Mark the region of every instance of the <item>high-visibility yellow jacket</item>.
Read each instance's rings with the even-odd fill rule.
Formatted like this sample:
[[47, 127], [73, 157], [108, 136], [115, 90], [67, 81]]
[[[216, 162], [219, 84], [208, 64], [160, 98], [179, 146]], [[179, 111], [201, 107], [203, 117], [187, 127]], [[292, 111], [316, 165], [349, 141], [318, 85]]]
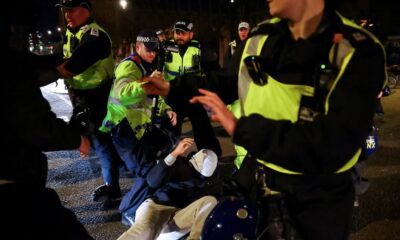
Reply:
[[174, 79], [178, 76], [181, 76], [187, 74], [193, 74], [201, 76], [200, 58], [201, 54], [199, 42], [195, 40], [191, 40], [187, 49], [182, 57], [179, 52], [171, 52], [172, 57], [173, 58], [165, 62], [165, 67], [164, 71], [166, 80], [170, 81]]
[[[112, 50], [110, 48], [110, 54], [105, 58], [99, 60], [89, 67], [83, 72], [78, 74], [71, 78], [65, 79], [65, 83], [69, 86], [74, 89], [92, 89], [97, 87], [101, 85], [106, 81], [112, 80], [114, 66], [114, 62], [112, 54]], [[74, 48], [81, 43], [82, 39], [85, 34], [97, 35], [98, 37], [100, 31], [104, 33], [108, 36], [105, 30], [98, 25], [94, 22], [92, 22], [83, 26], [75, 33], [68, 29], [67, 28], [66, 35], [66, 42], [63, 46], [64, 59], [68, 59], [72, 56]]]
[[[357, 161], [372, 122], [377, 96], [386, 78], [384, 49], [376, 37], [347, 19], [336, 13], [330, 21], [322, 23], [314, 34], [307, 39], [293, 40], [287, 27], [287, 23], [276, 19], [259, 24], [252, 32], [243, 50], [238, 75], [239, 79], [238, 86], [242, 115], [237, 124], [233, 139], [235, 143], [242, 146], [262, 164], [275, 171], [286, 174], [310, 174], [339, 173], [349, 170]], [[255, 84], [249, 73], [249, 67], [244, 60], [250, 56], [261, 56], [261, 75], [266, 76], [268, 83], [262, 86]], [[316, 97], [321, 87], [322, 77], [315, 77], [314, 72], [323, 70], [327, 65], [335, 67], [336, 71], [329, 80], [320, 99]]]
[[[125, 117], [128, 121], [137, 138], [139, 139], [144, 135], [147, 125], [151, 123], [152, 98], [148, 96], [141, 87], [141, 83], [138, 81], [149, 74], [145, 68], [141, 63], [142, 60], [135, 53], [120, 62], [117, 66], [115, 72], [115, 79], [109, 96], [107, 108], [107, 114], [100, 129], [102, 132], [109, 132], [111, 128], [119, 124]], [[159, 97], [158, 104], [159, 115], [164, 114], [166, 110], [170, 110], [171, 109], [160, 96]]]

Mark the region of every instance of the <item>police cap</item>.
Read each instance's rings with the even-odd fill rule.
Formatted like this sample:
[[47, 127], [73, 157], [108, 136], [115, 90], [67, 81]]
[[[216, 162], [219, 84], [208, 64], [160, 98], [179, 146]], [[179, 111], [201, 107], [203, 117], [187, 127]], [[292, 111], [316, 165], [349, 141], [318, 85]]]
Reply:
[[162, 29], [158, 29], [156, 32], [157, 35], [160, 35], [165, 34], [164, 30]]
[[61, 0], [60, 3], [56, 4], [56, 7], [60, 7], [69, 9], [71, 8], [80, 7], [78, 6], [83, 7], [89, 10], [91, 10], [92, 5], [91, 4], [90, 0]]
[[189, 21], [185, 20], [178, 20], [180, 21], [176, 21], [174, 25], [174, 31], [179, 30], [185, 32], [191, 32], [193, 29], [193, 23]]
[[145, 46], [147, 50], [152, 51], [157, 50], [159, 47], [159, 43], [160, 43], [156, 33], [154, 31], [146, 30], [141, 30], [137, 36], [136, 41], [137, 42], [142, 42]]

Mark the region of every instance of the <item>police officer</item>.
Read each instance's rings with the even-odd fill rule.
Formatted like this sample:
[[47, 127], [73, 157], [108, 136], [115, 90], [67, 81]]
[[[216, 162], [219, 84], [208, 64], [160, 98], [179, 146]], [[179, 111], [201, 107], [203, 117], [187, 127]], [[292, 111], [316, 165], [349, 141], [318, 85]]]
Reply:
[[191, 102], [200, 102], [211, 108], [214, 114], [212, 118], [220, 122], [233, 138], [234, 143], [243, 146], [256, 160], [248, 158], [243, 164], [249, 162], [266, 168], [267, 183], [270, 188], [284, 194], [285, 205], [297, 231], [302, 239], [347, 239], [349, 235], [354, 198], [354, 190], [350, 170], [357, 161], [372, 122], [375, 108], [376, 97], [385, 81], [385, 63], [383, 47], [373, 35], [337, 13], [333, 5], [337, 1], [323, 0], [301, 0], [295, 1], [276, 0], [268, 2], [270, 14], [276, 18], [260, 23], [252, 32], [249, 38], [238, 56], [239, 95], [242, 116], [238, 119], [229, 112], [219, 97], [214, 93], [204, 90], [200, 91], [205, 95], [193, 98]]
[[[174, 27], [174, 39], [172, 43], [179, 46], [179, 51], [166, 54], [165, 65], [165, 79], [168, 81], [176, 81], [177, 85], [189, 83], [191, 82], [195, 85], [198, 79], [202, 77], [202, 70], [200, 64], [201, 51], [199, 42], [193, 39], [193, 23], [186, 20], [180, 20], [175, 22]], [[190, 105], [184, 97], [189, 93], [182, 91], [180, 91], [168, 96], [167, 101], [178, 114], [177, 132], [180, 136], [184, 118], [187, 116], [191, 122], [194, 135], [195, 142], [198, 149], [207, 148], [213, 150], [219, 156], [222, 152], [220, 145], [211, 125], [206, 110], [200, 105]]]
[[[150, 96], [140, 87], [150, 78], [161, 78], [163, 74], [155, 69], [157, 65], [155, 60], [159, 49], [159, 41], [155, 32], [147, 30], [143, 30], [137, 35], [136, 42], [136, 52], [121, 61], [117, 66], [115, 70], [115, 79], [109, 97], [107, 109], [107, 114], [100, 129], [104, 132], [111, 133], [114, 145], [127, 167], [136, 177], [131, 190], [123, 199], [120, 206], [122, 212], [131, 207], [132, 201], [139, 201], [138, 196], [147, 184], [145, 178], [150, 169], [155, 165], [156, 156], [155, 153], [164, 147], [158, 143], [162, 142], [162, 138], [154, 138], [150, 129], [155, 127], [151, 125], [155, 118], [152, 114], [163, 116], [169, 120], [172, 126], [176, 124], [176, 113], [165, 103], [163, 99], [156, 96]], [[157, 103], [157, 110], [153, 112], [153, 101]]]
[[167, 36], [164, 30], [162, 29], [158, 29], [156, 32], [158, 38], [161, 43], [168, 40], [167, 37]]
[[[36, 82], [43, 77], [54, 76], [53, 80], [58, 79], [52, 61], [47, 62], [48, 56], [36, 55], [28, 50], [28, 33], [36, 27], [35, 17], [41, 11], [37, 7], [41, 6], [42, 1], [34, 0], [23, 3], [12, 1], [4, 1], [1, 12], [4, 44], [2, 46], [2, 56], [8, 60], [2, 64], [9, 77], [3, 78], [1, 100], [2, 116], [1, 120], [3, 140], [0, 149], [2, 154], [0, 166], [0, 219], [2, 223], [1, 232], [2, 238], [23, 239], [31, 239], [92, 240], [84, 227], [77, 219], [73, 212], [63, 206], [56, 191], [46, 186], [48, 165], [46, 155], [42, 152], [79, 149], [82, 155], [87, 155], [90, 148], [90, 142], [53, 113], [49, 104], [43, 96]], [[41, 62], [42, 69], [36, 66]], [[24, 225], [22, 230], [20, 224]]]
[[[105, 184], [98, 187], [93, 194], [93, 200], [103, 199], [105, 208], [111, 207], [117, 199], [121, 197], [119, 182], [119, 158], [113, 146], [110, 136], [101, 132], [98, 130], [106, 113], [106, 105], [111, 83], [114, 64], [112, 53], [110, 36], [91, 18], [91, 4], [89, 0], [62, 0], [57, 6], [63, 10], [67, 26], [63, 51], [65, 61], [56, 68], [62, 78], [64, 78], [73, 107], [73, 115], [71, 119], [72, 124], [75, 121], [77, 116], [88, 116], [88, 125], [86, 131], [91, 140], [92, 146], [100, 160], [101, 164], [103, 179]], [[85, 120], [79, 118], [78, 123]]]

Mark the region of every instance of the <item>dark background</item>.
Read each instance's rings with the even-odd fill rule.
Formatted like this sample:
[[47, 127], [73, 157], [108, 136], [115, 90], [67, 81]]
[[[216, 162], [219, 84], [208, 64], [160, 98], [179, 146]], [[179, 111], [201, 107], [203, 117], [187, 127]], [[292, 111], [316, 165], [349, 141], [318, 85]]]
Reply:
[[[182, 17], [191, 18], [196, 24], [194, 29], [202, 36], [207, 34], [204, 32], [214, 31], [219, 28], [227, 27], [231, 30], [236, 30], [237, 23], [242, 19], [247, 21], [254, 25], [258, 22], [268, 17], [267, 12], [267, 0], [235, 0], [233, 4], [230, 0], [127, 0], [128, 6], [124, 11], [119, 4], [119, 0], [92, 0], [93, 8], [93, 13], [96, 19], [103, 25], [107, 26], [108, 30], [117, 33], [112, 37], [117, 39], [132, 38], [129, 34], [138, 32], [140, 28], [156, 28], [160, 27], [165, 28], [170, 27], [175, 20]], [[357, 21], [362, 18], [366, 18], [374, 22], [377, 31], [381, 32], [382, 37], [394, 35], [400, 35], [400, 2], [387, 0], [331, 0], [339, 2], [339, 10], [347, 17]], [[53, 28], [60, 24], [60, 12], [55, 6], [58, 0], [49, 0], [45, 1], [39, 1], [38, 15], [40, 15], [38, 28], [42, 29]]]
[[[169, 30], [175, 21], [182, 18], [190, 19], [194, 24], [195, 37], [205, 46], [219, 53], [225, 52], [227, 44], [237, 35], [237, 25], [241, 19], [247, 21], [253, 26], [268, 17], [267, 0], [234, 0], [233, 4], [230, 0], [127, 0], [128, 4], [126, 9], [122, 9], [118, 0], [92, 0], [93, 9], [92, 13], [97, 22], [107, 30], [113, 40], [114, 46], [124, 41], [129, 42], [134, 42], [134, 38], [141, 29], [156, 29], [161, 28]], [[374, 25], [367, 28], [381, 39], [384, 44], [388, 38], [400, 35], [400, 2], [391, 0], [330, 0], [338, 4], [340, 12], [345, 16], [358, 23], [364, 18]], [[38, 29], [45, 32], [49, 29], [55, 34], [57, 27], [63, 28], [63, 16], [59, 9], [55, 8], [56, 0], [41, 1], [38, 12], [39, 20]]]

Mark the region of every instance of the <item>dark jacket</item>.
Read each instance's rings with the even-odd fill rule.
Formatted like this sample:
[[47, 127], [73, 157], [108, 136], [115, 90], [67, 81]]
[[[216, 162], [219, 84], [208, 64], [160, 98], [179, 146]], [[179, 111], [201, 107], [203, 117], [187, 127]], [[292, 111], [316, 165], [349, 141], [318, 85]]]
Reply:
[[[91, 31], [87, 31], [82, 38], [82, 39], [78, 45], [78, 40], [71, 44], [73, 55], [68, 59], [68, 63], [65, 65], [65, 69], [75, 74], [79, 74], [83, 72], [95, 63], [100, 60], [105, 58], [109, 56], [111, 52], [111, 41], [105, 32], [101, 31], [98, 32], [98, 36], [91, 35]], [[77, 32], [81, 28], [78, 27], [74, 29], [68, 29], [73, 33]], [[93, 19], [89, 19], [84, 25], [94, 22]]]
[[[79, 133], [72, 131], [70, 127], [62, 120], [57, 118], [55, 114], [51, 111], [50, 105], [42, 95], [37, 83], [40, 74], [35, 65], [39, 57], [29, 52], [25, 44], [28, 39], [26, 32], [19, 32], [17, 27], [16, 32], [10, 33], [10, 38], [16, 41], [10, 44], [5, 52], [5, 68], [10, 77], [3, 78], [2, 85], [1, 104], [2, 114], [1, 121], [3, 142], [0, 146], [2, 155], [0, 163], [0, 179], [4, 179], [24, 184], [39, 184], [44, 186], [47, 173], [47, 161], [46, 156], [41, 152], [60, 150], [77, 149], [80, 145], [81, 138]], [[19, 45], [15, 38], [19, 40], [21, 45]]]
[[385, 79], [385, 61], [383, 48], [367, 34], [356, 28], [344, 25], [337, 14], [327, 12], [316, 32], [306, 39], [293, 40], [290, 32], [285, 21], [275, 24], [262, 24], [254, 34], [267, 34], [269, 37], [263, 47], [262, 54], [265, 58], [263, 70], [280, 82], [286, 84], [314, 86], [314, 73], [321, 62], [328, 62], [329, 51], [333, 45], [333, 38], [336, 33], [343, 33], [343, 40], [349, 42], [355, 49], [354, 54], [329, 98], [329, 111], [325, 114], [321, 114], [312, 122], [305, 122], [299, 121], [292, 123], [288, 121], [279, 121], [265, 118], [257, 114], [253, 114], [240, 119], [236, 127], [233, 138], [234, 143], [245, 147], [253, 156], [295, 171], [311, 174], [327, 174], [334, 172], [346, 163], [363, 144], [371, 126], [376, 104], [376, 98], [381, 89]]
[[155, 189], [153, 194], [149, 197], [157, 203], [174, 207], [183, 208], [201, 197], [208, 195], [212, 195], [218, 197], [221, 192], [221, 182], [218, 178], [217, 170], [210, 178], [201, 176], [192, 166], [189, 162], [189, 158], [185, 158], [179, 157], [172, 166], [169, 166], [162, 160], [150, 171], [147, 177], [147, 181], [150, 187]]
[[[316, 32], [306, 39], [293, 40], [285, 20], [275, 24], [263, 24], [250, 33], [250, 37], [259, 34], [270, 36], [264, 45], [261, 54], [265, 59], [263, 70], [280, 82], [288, 84], [313, 85], [313, 75], [319, 63], [327, 61], [329, 51], [333, 44], [333, 37], [335, 33], [342, 33], [344, 38], [355, 47], [356, 51], [341, 78], [343, 79], [335, 89], [330, 98], [330, 112], [326, 115], [322, 114], [313, 124], [291, 123], [287, 121], [276, 121], [264, 118], [257, 114], [243, 117], [239, 120], [233, 136], [234, 143], [243, 146], [255, 157], [268, 160], [286, 168], [307, 173], [332, 173], [345, 163], [364, 142], [371, 125], [376, 103], [376, 98], [385, 80], [385, 61], [383, 48], [366, 34], [357, 29], [344, 25], [336, 13], [326, 12], [324, 18]], [[228, 67], [210, 76], [207, 80], [207, 84], [202, 86], [215, 92], [228, 104], [238, 98], [238, 71], [244, 46], [242, 43], [236, 50]], [[178, 86], [172, 81], [170, 95], [175, 95], [179, 88], [184, 88], [188, 99], [192, 96], [198, 94], [193, 83]]]

